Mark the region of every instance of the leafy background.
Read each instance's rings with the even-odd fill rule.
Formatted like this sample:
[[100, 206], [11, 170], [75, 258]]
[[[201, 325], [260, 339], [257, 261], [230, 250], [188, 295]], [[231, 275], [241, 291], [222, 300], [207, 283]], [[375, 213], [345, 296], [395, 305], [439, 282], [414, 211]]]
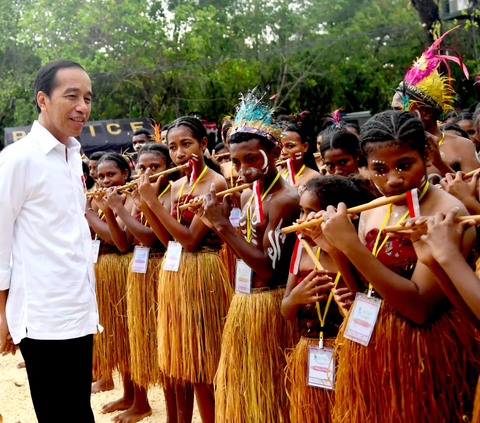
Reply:
[[[424, 25], [418, 3], [431, 3], [439, 9], [434, 0], [413, 1], [403, 0], [184, 0], [86, 0], [82, 2], [71, 0], [0, 0], [0, 143], [4, 127], [28, 125], [36, 116], [33, 98], [32, 79], [41, 65], [51, 60], [68, 59], [81, 62], [92, 78], [95, 99], [90, 120], [148, 116], [165, 125], [180, 115], [193, 114], [211, 121], [219, 121], [224, 115], [233, 114], [240, 93], [256, 85], [274, 81], [273, 91], [279, 95], [274, 102], [282, 114], [309, 109], [312, 122], [320, 127], [321, 118], [337, 107], [343, 107], [345, 112], [370, 110], [374, 113], [389, 106], [392, 91], [403, 77], [406, 68], [430, 43], [429, 23]], [[457, 105], [464, 108], [478, 99], [479, 86], [474, 83], [477, 70], [478, 26], [473, 18], [447, 38], [447, 43], [460, 51], [473, 77], [468, 81], [461, 78], [458, 67], [452, 66], [455, 87], [461, 96]], [[443, 31], [453, 26], [455, 22], [443, 22]]]

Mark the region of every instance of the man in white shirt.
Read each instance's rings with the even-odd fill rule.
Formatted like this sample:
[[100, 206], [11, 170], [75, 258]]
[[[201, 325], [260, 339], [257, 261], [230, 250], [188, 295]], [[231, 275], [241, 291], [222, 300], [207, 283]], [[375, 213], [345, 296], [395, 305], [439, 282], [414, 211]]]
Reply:
[[[0, 277], [0, 354], [14, 353], [18, 344], [25, 360], [32, 398], [39, 423], [94, 422], [90, 401], [93, 335], [99, 327], [92, 259], [92, 245], [88, 225], [84, 216], [86, 200], [79, 141], [74, 138], [79, 136], [90, 115], [92, 95], [91, 83], [87, 74], [78, 63], [63, 60], [49, 63], [42, 67], [36, 75], [34, 86], [39, 117], [28, 135], [0, 153]], [[67, 388], [57, 384], [61, 380], [68, 381]]]

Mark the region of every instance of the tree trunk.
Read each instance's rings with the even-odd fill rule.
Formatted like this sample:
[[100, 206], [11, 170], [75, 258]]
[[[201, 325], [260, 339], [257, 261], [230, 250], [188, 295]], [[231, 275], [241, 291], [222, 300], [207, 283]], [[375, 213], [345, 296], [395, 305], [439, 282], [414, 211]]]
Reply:
[[414, 6], [418, 13], [420, 22], [423, 27], [429, 44], [433, 43], [434, 39], [432, 31], [434, 25], [437, 21], [441, 25], [440, 13], [438, 4], [436, 0], [411, 0], [412, 5]]

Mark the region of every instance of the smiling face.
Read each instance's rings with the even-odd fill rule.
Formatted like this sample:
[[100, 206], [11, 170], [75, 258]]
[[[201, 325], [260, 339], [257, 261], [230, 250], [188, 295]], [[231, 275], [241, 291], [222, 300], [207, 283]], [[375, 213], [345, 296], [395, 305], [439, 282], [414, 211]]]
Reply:
[[101, 188], [107, 188], [115, 186], [121, 186], [125, 184], [126, 179], [128, 176], [128, 170], [122, 171], [117, 165], [114, 161], [107, 160], [100, 163], [97, 168], [97, 181]]
[[250, 183], [255, 181], [275, 172], [275, 161], [279, 154], [279, 147], [275, 146], [269, 153], [264, 147], [261, 146], [261, 140], [255, 138], [244, 142], [230, 144], [230, 152], [234, 169], [245, 183]]
[[185, 164], [191, 159], [198, 162], [200, 156], [202, 156], [207, 144], [207, 139], [205, 138], [199, 142], [199, 141], [194, 138], [192, 133], [187, 126], [178, 126], [180, 127], [169, 129], [167, 141], [171, 159], [178, 166]]
[[79, 68], [75, 67], [61, 69], [56, 73], [54, 87], [49, 96], [45, 93], [41, 91], [37, 94], [37, 103], [41, 110], [39, 118], [39, 122], [56, 138], [61, 142], [65, 143], [69, 137], [78, 137], [89, 118], [91, 109], [92, 91], [90, 80], [86, 72]]
[[427, 172], [426, 168], [427, 164], [423, 156], [417, 151], [404, 144], [393, 145], [388, 143], [384, 145], [378, 145], [374, 150], [370, 152], [367, 158], [368, 162], [368, 168], [372, 182], [375, 184], [380, 192], [387, 197], [400, 194], [414, 188], [422, 188], [425, 184], [427, 180]]
[[324, 152], [324, 161], [328, 174], [335, 175], [348, 176], [354, 173], [358, 172], [358, 157], [353, 156], [347, 153], [341, 149], [334, 149], [330, 148]]
[[280, 158], [281, 160], [292, 159], [293, 163], [299, 163], [303, 162], [303, 158], [305, 153], [308, 149], [308, 143], [302, 143], [302, 138], [298, 133], [291, 131], [287, 131], [282, 133], [280, 141], [281, 141], [282, 149]]
[[167, 160], [163, 154], [155, 152], [145, 152], [140, 155], [139, 160], [137, 166], [140, 176], [145, 173], [147, 169], [150, 169], [152, 174], [164, 171], [167, 167]]

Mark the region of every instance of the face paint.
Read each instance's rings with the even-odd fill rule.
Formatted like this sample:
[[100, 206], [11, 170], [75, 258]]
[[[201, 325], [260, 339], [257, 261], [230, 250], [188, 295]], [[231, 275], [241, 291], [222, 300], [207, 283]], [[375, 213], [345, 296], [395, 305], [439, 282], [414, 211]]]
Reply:
[[380, 194], [384, 195], [384, 194], [377, 184], [375, 182], [374, 184], [376, 188], [380, 193]]
[[264, 165], [262, 167], [263, 173], [264, 175], [268, 173], [268, 159], [266, 153], [262, 150], [260, 150], [260, 152], [262, 155], [264, 159]]
[[283, 244], [286, 238], [286, 235], [282, 233], [281, 228], [282, 222], [283, 224], [283, 219], [281, 219], [275, 231], [271, 230], [268, 234], [269, 242], [270, 240], [271, 247], [268, 247], [267, 251], [269, 256], [272, 261], [272, 268], [275, 270], [276, 262], [280, 260], [281, 256], [281, 247], [280, 242]]
[[198, 161], [198, 156], [194, 153], [192, 153], [192, 157], [194, 161]]

